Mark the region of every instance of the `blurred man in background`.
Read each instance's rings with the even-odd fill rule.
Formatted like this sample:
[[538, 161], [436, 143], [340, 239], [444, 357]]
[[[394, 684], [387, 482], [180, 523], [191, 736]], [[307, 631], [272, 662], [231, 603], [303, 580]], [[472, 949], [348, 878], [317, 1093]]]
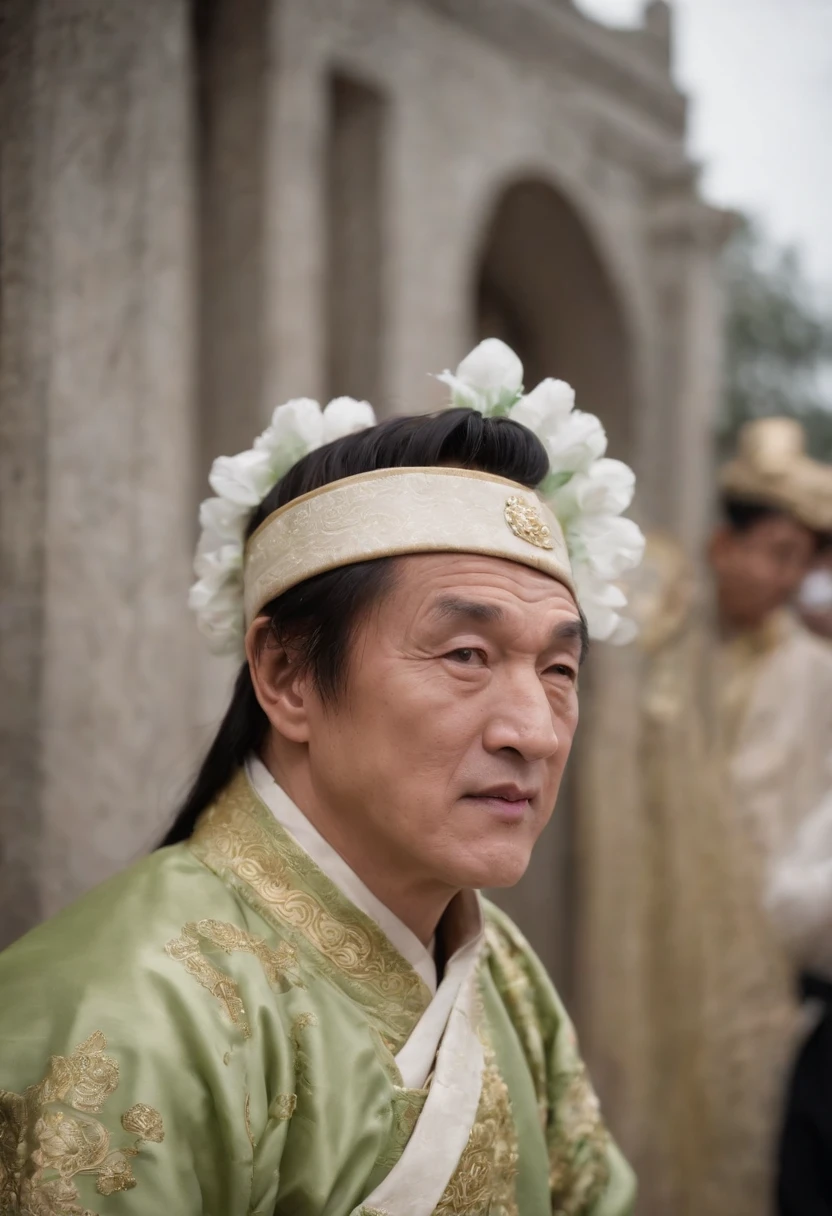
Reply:
[[648, 1024], [644, 1090], [648, 1108], [664, 1114], [654, 1133], [656, 1188], [651, 1210], [716, 1216], [761, 1216], [772, 1203], [776, 1129], [786, 1067], [793, 1048], [798, 1015], [793, 968], [763, 907], [767, 877], [803, 823], [832, 787], [832, 646], [804, 628], [792, 606], [832, 525], [832, 470], [806, 456], [801, 427], [788, 419], [764, 419], [744, 428], [736, 458], [723, 469], [720, 480], [720, 518], [708, 546], [709, 575], [699, 579], [667, 539], [652, 537], [633, 598], [642, 622], [641, 790], [650, 846], [643, 1001]]

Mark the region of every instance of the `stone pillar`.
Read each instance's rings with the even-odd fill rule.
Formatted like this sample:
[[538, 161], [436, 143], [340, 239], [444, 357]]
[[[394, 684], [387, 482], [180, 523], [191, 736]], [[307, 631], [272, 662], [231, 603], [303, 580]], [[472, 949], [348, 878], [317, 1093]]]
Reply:
[[[0, 820], [15, 885], [0, 884], [6, 937], [60, 906], [152, 844], [192, 763], [192, 629], [185, 606], [194, 534], [193, 323], [191, 88], [189, 6], [179, 0], [13, 0], [4, 7], [17, 41], [6, 46], [3, 86], [2, 301], [4, 420], [3, 510], [3, 558], [12, 575], [11, 620], [5, 623], [2, 680], [20, 714], [2, 734], [4, 794], [12, 800]], [[6, 525], [9, 487], [18, 525]], [[24, 488], [19, 508], [13, 495], [16, 482]]]
[[662, 415], [653, 431], [652, 467], [662, 508], [659, 517], [693, 556], [700, 554], [711, 517], [713, 489], [713, 440], [722, 387], [722, 297], [717, 260], [734, 221], [730, 215], [707, 206], [695, 194], [695, 177], [692, 173], [684, 179], [663, 183], [656, 196], [650, 225], [659, 352], [658, 397], [663, 403]]
[[41, 710], [45, 503], [46, 419], [49, 341], [44, 322], [47, 270], [42, 230], [30, 218], [42, 211], [44, 183], [38, 164], [35, 130], [44, 123], [44, 101], [35, 64], [35, 13], [31, 0], [15, 0], [0, 11], [0, 348], [0, 674], [0, 947], [18, 936], [42, 914], [35, 865], [40, 830], [41, 800], [40, 714]]

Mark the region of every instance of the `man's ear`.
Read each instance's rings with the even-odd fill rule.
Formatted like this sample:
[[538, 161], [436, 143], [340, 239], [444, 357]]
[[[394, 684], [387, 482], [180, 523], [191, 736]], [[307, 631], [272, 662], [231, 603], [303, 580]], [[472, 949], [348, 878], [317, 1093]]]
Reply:
[[309, 737], [308, 707], [311, 685], [307, 676], [300, 671], [290, 652], [274, 635], [268, 618], [264, 616], [256, 619], [249, 628], [245, 641], [246, 656], [256, 697], [271, 725], [283, 737], [295, 743], [306, 743]]

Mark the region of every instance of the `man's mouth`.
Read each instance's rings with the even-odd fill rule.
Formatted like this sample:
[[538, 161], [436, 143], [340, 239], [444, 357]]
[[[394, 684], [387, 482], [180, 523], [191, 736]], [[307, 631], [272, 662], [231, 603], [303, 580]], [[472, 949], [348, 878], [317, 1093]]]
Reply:
[[528, 811], [537, 791], [529, 787], [524, 787], [514, 784], [503, 784], [494, 786], [466, 796], [468, 800], [475, 801], [482, 804], [500, 817], [510, 820], [516, 820], [522, 818]]

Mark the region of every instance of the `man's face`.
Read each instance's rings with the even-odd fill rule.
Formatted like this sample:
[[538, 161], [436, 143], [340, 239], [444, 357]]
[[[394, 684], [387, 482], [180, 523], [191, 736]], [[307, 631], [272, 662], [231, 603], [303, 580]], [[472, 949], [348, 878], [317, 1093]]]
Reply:
[[353, 839], [372, 839], [377, 859], [430, 885], [440, 882], [454, 888], [512, 885], [524, 874], [533, 846], [552, 812], [578, 720], [577, 678], [582, 647], [582, 626], [571, 592], [550, 577], [507, 560], [440, 553], [399, 559], [394, 586], [357, 632], [352, 648], [346, 690], [335, 706], [313, 702], [309, 711], [309, 765], [314, 791]]
[[752, 628], [760, 624], [773, 612], [793, 599], [813, 560], [815, 544], [812, 532], [787, 516], [771, 515], [760, 520], [743, 532], [726, 527], [717, 531], [711, 542], [710, 557], [716, 579], [720, 609], [726, 620], [737, 627]]

